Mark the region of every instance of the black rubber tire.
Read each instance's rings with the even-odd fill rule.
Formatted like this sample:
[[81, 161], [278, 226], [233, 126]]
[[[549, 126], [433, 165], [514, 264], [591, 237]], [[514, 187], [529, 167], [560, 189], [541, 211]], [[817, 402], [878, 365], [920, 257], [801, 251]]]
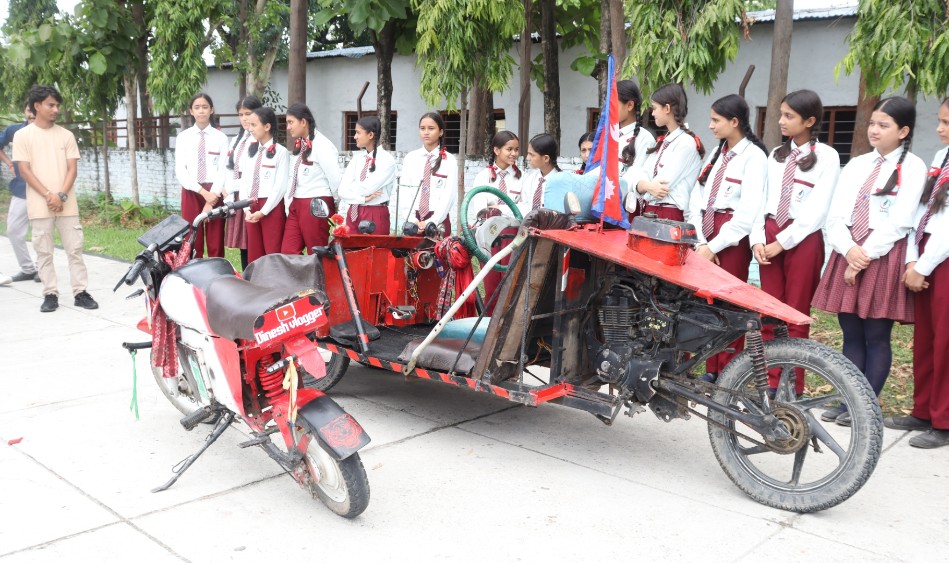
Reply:
[[[882, 415], [876, 396], [865, 378], [849, 360], [832, 348], [807, 339], [783, 338], [764, 343], [768, 367], [784, 367], [776, 400], [795, 407], [805, 414], [809, 436], [816, 437], [823, 447], [822, 453], [815, 453], [811, 440], [795, 453], [785, 454], [768, 451], [753, 451], [755, 446], [745, 448], [739, 438], [710, 422], [708, 428], [712, 449], [723, 470], [741, 490], [760, 503], [776, 508], [803, 513], [819, 511], [835, 506], [856, 493], [870, 477], [881, 455], [883, 434]], [[728, 389], [753, 389], [752, 355], [746, 350], [734, 358], [719, 377], [717, 384]], [[816, 397], [794, 397], [792, 365], [802, 367], [823, 378], [837, 392]], [[852, 417], [849, 442], [842, 445], [824, 428], [825, 424], [839, 432], [842, 427], [821, 421], [817, 410], [825, 409], [838, 400], [847, 405]], [[838, 458], [817, 458], [817, 463], [824, 466], [838, 465], [822, 477], [803, 484], [799, 483], [807, 456], [832, 455], [836, 453]], [[763, 459], [770, 467], [780, 463], [791, 456], [791, 479], [782, 482], [768, 475], [754, 461]], [[753, 409], [758, 401], [747, 401], [720, 391], [712, 396], [718, 402], [737, 406], [746, 404]], [[712, 420], [752, 435], [745, 425], [727, 420], [723, 414], [709, 412]]]
[[370, 498], [370, 489], [367, 475], [358, 452], [342, 460], [336, 460], [322, 448], [317, 439], [312, 435], [305, 462], [312, 478], [311, 493], [337, 515], [350, 519], [354, 518], [363, 512], [368, 506]]
[[344, 376], [350, 364], [350, 359], [347, 355], [340, 353], [330, 353], [324, 349], [319, 349], [322, 354], [331, 354], [329, 361], [326, 361], [326, 375], [322, 378], [316, 379], [303, 370], [303, 381], [304, 387], [318, 390], [326, 392], [338, 383]]

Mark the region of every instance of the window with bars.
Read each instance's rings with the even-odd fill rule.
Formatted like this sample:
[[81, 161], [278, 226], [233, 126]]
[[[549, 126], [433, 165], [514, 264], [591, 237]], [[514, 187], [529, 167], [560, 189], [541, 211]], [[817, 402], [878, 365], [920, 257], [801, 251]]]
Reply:
[[[356, 112], [344, 112], [344, 136], [342, 146], [344, 151], [353, 151], [358, 149], [355, 143], [354, 137], [356, 124], [360, 115]], [[394, 111], [390, 113], [390, 122], [388, 142], [390, 147], [395, 147], [397, 138], [396, 136], [397, 126], [397, 112]], [[362, 113], [363, 116], [374, 115], [376, 114], [375, 110], [369, 110]]]
[[[820, 136], [821, 141], [832, 147], [839, 153], [841, 167], [849, 161], [851, 154], [851, 147], [854, 136], [857, 110], [856, 106], [833, 106], [824, 108], [823, 118]], [[766, 115], [766, 107], [757, 107], [757, 121], [756, 134], [763, 138]]]
[[[440, 114], [445, 123], [444, 146], [447, 152], [454, 154], [458, 154], [460, 150], [460, 114], [457, 112], [449, 112], [443, 111], [438, 113]], [[494, 129], [494, 133], [506, 129], [506, 118], [504, 109], [493, 109], [493, 117], [495, 124]]]

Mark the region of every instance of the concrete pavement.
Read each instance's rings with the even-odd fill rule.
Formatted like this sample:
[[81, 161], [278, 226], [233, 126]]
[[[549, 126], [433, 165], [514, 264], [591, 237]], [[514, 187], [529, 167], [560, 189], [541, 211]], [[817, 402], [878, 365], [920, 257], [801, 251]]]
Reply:
[[[101, 307], [93, 312], [73, 307], [64, 253], [56, 251], [61, 293], [59, 311], [40, 314], [40, 283], [20, 282], [0, 289], [0, 524], [0, 563], [35, 561], [250, 561], [301, 556], [317, 562], [335, 556], [386, 561], [475, 560], [519, 561], [632, 559], [777, 562], [815, 559], [875, 561], [949, 561], [949, 448], [927, 452], [907, 446], [908, 433], [885, 430], [885, 451], [870, 481], [850, 501], [818, 514], [798, 515], [761, 506], [740, 492], [717, 466], [702, 420], [660, 422], [650, 411], [605, 427], [588, 414], [553, 405], [530, 409], [486, 395], [355, 366], [331, 393], [366, 429], [374, 441], [361, 454], [371, 483], [369, 509], [353, 522], [339, 518], [303, 492], [260, 449], [238, 449], [242, 428], [231, 428], [168, 492], [149, 493], [170, 476], [171, 467], [199, 447], [209, 428], [185, 432], [178, 423], [179, 413], [163, 399], [152, 379], [146, 353], [137, 358], [140, 421], [128, 410], [132, 394], [132, 364], [120, 342], [143, 339], [133, 326], [143, 314], [141, 300], [126, 301], [127, 287], [112, 295], [111, 289], [128, 265], [89, 255], [90, 291]], [[16, 264], [9, 243], [0, 236], [0, 272], [15, 274]]]

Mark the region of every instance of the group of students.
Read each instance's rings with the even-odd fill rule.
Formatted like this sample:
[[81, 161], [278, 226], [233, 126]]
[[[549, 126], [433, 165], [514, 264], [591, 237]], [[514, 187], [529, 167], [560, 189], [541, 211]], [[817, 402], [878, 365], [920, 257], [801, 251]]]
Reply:
[[[930, 168], [908, 150], [915, 130], [916, 110], [911, 101], [898, 96], [883, 99], [874, 107], [867, 134], [874, 151], [851, 159], [841, 172], [838, 152], [818, 140], [824, 108], [818, 95], [809, 89], [792, 92], [783, 99], [778, 120], [785, 142], [769, 153], [751, 129], [747, 102], [733, 94], [712, 103], [709, 128], [719, 143], [708, 155], [699, 137], [686, 126], [687, 96], [681, 85], [669, 84], [652, 93], [650, 111], [662, 134], [657, 138], [640, 123], [642, 96], [635, 81], [618, 81], [621, 176], [628, 190], [623, 206], [632, 216], [645, 213], [695, 224], [700, 243], [695, 252], [745, 281], [752, 258], [758, 262], [762, 289], [808, 316], [811, 306], [837, 314], [843, 334], [843, 353], [863, 372], [877, 395], [882, 390], [892, 363], [890, 336], [893, 322], [915, 323], [914, 350], [915, 407], [910, 416], [886, 418], [888, 428], [926, 431], [910, 440], [910, 445], [932, 448], [949, 443], [949, 334], [935, 331], [936, 324], [949, 321], [949, 160], [946, 148], [938, 152]], [[444, 148], [445, 125], [439, 113], [425, 113], [418, 122], [422, 147], [405, 155], [398, 181], [394, 156], [378, 145], [381, 126], [376, 116], [362, 117], [356, 123], [354, 139], [359, 149], [341, 174], [336, 146], [317, 130], [312, 113], [303, 103], [287, 109], [287, 129], [294, 146], [292, 153], [275, 142], [276, 114], [251, 95], [237, 104], [242, 129], [231, 139], [209, 125], [214, 106], [209, 96], [198, 93], [189, 106], [196, 125], [178, 135], [176, 172], [182, 187], [182, 215], [189, 220], [229, 198], [254, 200], [248, 209], [223, 225], [210, 223], [203, 234], [210, 256], [222, 256], [224, 246], [246, 249], [245, 264], [269, 253], [299, 254], [307, 248], [328, 243], [329, 223], [309, 214], [311, 198], [322, 198], [333, 213], [339, 205], [351, 230], [367, 219], [375, 224], [377, 233], [390, 233], [390, 198], [397, 197], [398, 220], [415, 223], [422, 229], [430, 222], [451, 233], [449, 215], [457, 202], [457, 161]], [[506, 194], [523, 214], [544, 205], [545, 184], [560, 172], [557, 140], [546, 132], [532, 137], [527, 146], [528, 171], [517, 168], [521, 142], [511, 131], [495, 134], [487, 168], [479, 173], [471, 187], [489, 185]], [[707, 361], [705, 380], [713, 382], [734, 354], [724, 352]], [[949, 146], [949, 97], [940, 106], [937, 132], [942, 143]], [[470, 204], [469, 223], [479, 211], [501, 207], [496, 198], [481, 193]], [[824, 411], [822, 419], [849, 426], [851, 420], [845, 404]], [[591, 133], [580, 138], [581, 155], [586, 159], [592, 145]], [[808, 325], [791, 325], [790, 336], [808, 338]], [[496, 274], [485, 280], [486, 295], [492, 295], [501, 278]], [[797, 394], [804, 392], [803, 372], [799, 369], [795, 383]], [[825, 234], [832, 251], [825, 269]], [[195, 241], [197, 256], [203, 253], [201, 234]]]
[[[809, 90], [792, 91], [782, 101], [778, 123], [786, 141], [769, 153], [750, 128], [748, 103], [738, 95], [728, 95], [712, 103], [709, 128], [719, 144], [707, 156], [699, 138], [686, 126], [687, 97], [680, 85], [666, 85], [651, 96], [651, 113], [664, 134], [655, 139], [638, 121], [642, 100], [637, 84], [629, 80], [617, 82], [620, 111], [621, 175], [629, 188], [624, 207], [632, 215], [650, 212], [661, 218], [690, 222], [697, 227], [697, 253], [746, 282], [752, 257], [758, 262], [762, 289], [808, 316], [812, 307], [837, 314], [843, 336], [843, 354], [858, 367], [879, 396], [892, 366], [891, 333], [894, 322], [914, 323], [914, 408], [910, 416], [887, 417], [884, 424], [893, 429], [925, 431], [909, 440], [912, 446], [931, 448], [949, 445], [949, 335], [934, 328], [949, 319], [949, 214], [946, 203], [949, 190], [949, 160], [946, 147], [937, 153], [930, 168], [909, 150], [916, 124], [915, 105], [899, 95], [881, 100], [873, 109], [867, 134], [874, 151], [851, 159], [841, 172], [838, 152], [818, 140], [824, 108], [818, 94]], [[708, 360], [704, 380], [714, 382], [733, 354], [724, 352]], [[942, 144], [949, 145], [949, 97], [940, 105], [937, 132]], [[848, 426], [853, 422], [843, 403], [822, 413], [821, 419]], [[791, 336], [808, 338], [808, 325], [788, 326]], [[804, 393], [804, 370], [796, 370], [796, 393]], [[590, 150], [591, 134], [580, 138], [581, 152]], [[825, 265], [825, 237], [833, 252]], [[770, 375], [769, 386], [777, 388], [777, 375]], [[773, 338], [773, 327], [765, 327], [765, 338]], [[733, 345], [740, 352], [743, 341]]]

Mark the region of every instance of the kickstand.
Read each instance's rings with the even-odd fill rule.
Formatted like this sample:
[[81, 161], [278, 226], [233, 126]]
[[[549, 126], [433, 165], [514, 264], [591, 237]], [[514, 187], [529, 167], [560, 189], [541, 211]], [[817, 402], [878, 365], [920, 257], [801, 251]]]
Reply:
[[218, 420], [205, 442], [196, 452], [183, 460], [173, 468], [174, 475], [162, 486], [152, 489], [151, 492], [154, 493], [166, 490], [172, 486], [178, 479], [198, 458], [203, 453], [213, 444], [234, 421], [234, 413], [229, 411], [225, 411]]

